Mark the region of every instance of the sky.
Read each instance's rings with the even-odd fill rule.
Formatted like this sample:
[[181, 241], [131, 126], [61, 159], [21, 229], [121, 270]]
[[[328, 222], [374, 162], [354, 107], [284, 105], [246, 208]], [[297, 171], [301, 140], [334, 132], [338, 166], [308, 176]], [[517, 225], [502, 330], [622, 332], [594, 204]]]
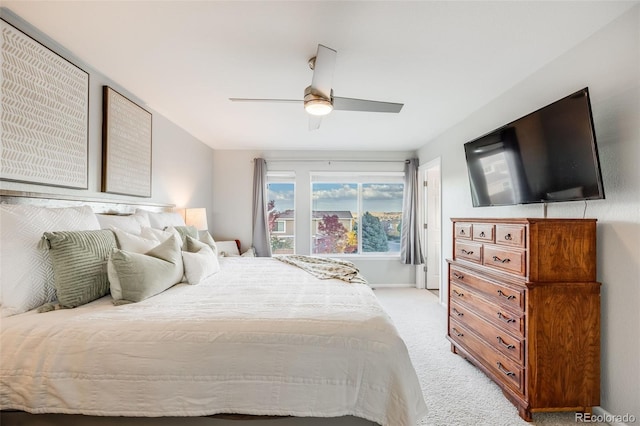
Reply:
[[[357, 212], [357, 184], [325, 183], [313, 183], [313, 210], [345, 210]], [[381, 212], [400, 212], [402, 208], [403, 184], [362, 184], [363, 202], [362, 211]], [[294, 208], [293, 202], [294, 198], [294, 185], [290, 183], [269, 183], [269, 200], [274, 200], [277, 211], [282, 211]]]

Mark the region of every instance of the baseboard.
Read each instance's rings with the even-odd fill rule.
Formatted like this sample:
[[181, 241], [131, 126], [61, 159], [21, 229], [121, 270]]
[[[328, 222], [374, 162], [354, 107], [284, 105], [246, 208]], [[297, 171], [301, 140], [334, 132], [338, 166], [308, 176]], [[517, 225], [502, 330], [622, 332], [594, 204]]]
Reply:
[[599, 422], [606, 423], [612, 426], [631, 426], [625, 422], [634, 423], [638, 420], [634, 415], [630, 414], [619, 415], [615, 415], [609, 412], [601, 407], [597, 406], [598, 407], [593, 407], [591, 417], [589, 421], [585, 421], [585, 423]]
[[374, 289], [379, 288], [415, 288], [415, 284], [411, 283], [385, 283], [375, 284], [369, 283], [369, 286]]

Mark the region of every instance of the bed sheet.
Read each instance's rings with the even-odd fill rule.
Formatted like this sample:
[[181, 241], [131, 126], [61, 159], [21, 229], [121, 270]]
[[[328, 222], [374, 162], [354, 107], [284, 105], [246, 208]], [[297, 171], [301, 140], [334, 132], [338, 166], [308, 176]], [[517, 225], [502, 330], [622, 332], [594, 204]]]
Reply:
[[38, 314], [34, 311], [2, 319], [0, 341], [0, 410], [14, 409], [35, 413], [59, 413], [110, 416], [202, 416], [223, 413], [328, 417], [354, 415], [385, 425], [414, 425], [426, 412], [423, 395], [405, 345], [371, 289], [365, 284], [350, 284], [337, 280], [320, 280], [297, 268], [269, 258], [222, 258], [220, 272], [198, 285], [179, 284], [161, 294], [135, 304], [114, 306], [108, 296], [78, 308]]

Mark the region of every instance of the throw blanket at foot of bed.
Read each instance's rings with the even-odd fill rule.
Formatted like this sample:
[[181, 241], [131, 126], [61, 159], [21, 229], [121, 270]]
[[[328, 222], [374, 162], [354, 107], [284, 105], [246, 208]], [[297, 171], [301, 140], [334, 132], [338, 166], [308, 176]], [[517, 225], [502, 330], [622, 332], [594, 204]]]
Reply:
[[360, 274], [358, 269], [352, 262], [338, 259], [299, 255], [287, 255], [274, 257], [283, 262], [300, 268], [320, 279], [339, 279], [349, 283], [357, 283], [368, 284], [365, 278]]

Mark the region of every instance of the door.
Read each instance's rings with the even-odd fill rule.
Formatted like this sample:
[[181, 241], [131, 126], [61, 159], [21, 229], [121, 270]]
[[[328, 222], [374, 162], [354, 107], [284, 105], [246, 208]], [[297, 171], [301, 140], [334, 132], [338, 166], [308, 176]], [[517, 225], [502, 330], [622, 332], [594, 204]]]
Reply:
[[419, 266], [417, 273], [417, 288], [440, 289], [441, 275], [441, 221], [440, 180], [440, 160], [439, 158], [419, 167], [419, 176], [423, 185], [420, 198], [420, 216], [423, 224], [421, 238], [422, 248], [425, 259], [425, 264]]

